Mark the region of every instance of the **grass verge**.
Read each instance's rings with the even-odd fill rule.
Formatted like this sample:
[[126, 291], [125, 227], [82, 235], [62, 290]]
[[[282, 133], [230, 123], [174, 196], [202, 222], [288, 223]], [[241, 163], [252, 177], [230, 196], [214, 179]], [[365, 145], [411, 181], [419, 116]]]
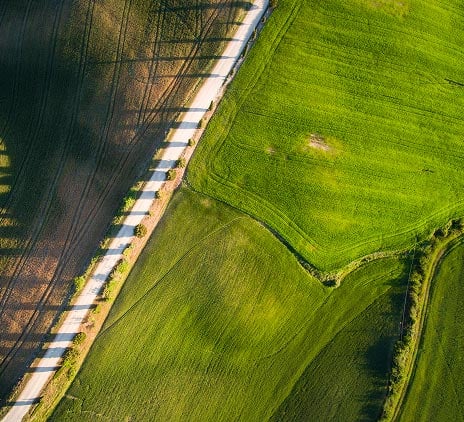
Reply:
[[425, 319], [427, 315], [431, 285], [444, 256], [453, 248], [457, 242], [462, 242], [464, 227], [461, 220], [452, 220], [447, 226], [445, 230], [440, 229], [436, 230], [429, 240], [420, 245], [413, 260], [408, 278], [408, 289], [404, 304], [401, 335], [396, 345], [389, 388], [389, 393], [384, 408], [382, 420], [395, 420], [402, 408], [402, 404], [406, 393], [411, 386], [411, 377], [416, 367], [419, 347], [423, 333]]
[[464, 244], [462, 238], [459, 242], [454, 242], [443, 255], [431, 283], [429, 304], [427, 310], [414, 368], [397, 420], [402, 421], [412, 420], [417, 421], [464, 420], [462, 403], [464, 398], [464, 385], [461, 374], [464, 374], [462, 351], [464, 347], [462, 333], [463, 320], [462, 303], [463, 290], [462, 277], [464, 273]]

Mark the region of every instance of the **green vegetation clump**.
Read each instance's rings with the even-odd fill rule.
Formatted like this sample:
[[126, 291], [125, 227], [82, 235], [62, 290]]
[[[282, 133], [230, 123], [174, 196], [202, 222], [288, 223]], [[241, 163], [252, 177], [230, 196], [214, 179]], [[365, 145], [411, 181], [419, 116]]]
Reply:
[[62, 365], [63, 367], [68, 368], [74, 365], [76, 362], [79, 356], [79, 352], [76, 348], [72, 347], [69, 347], [65, 352], [63, 356]]
[[186, 159], [183, 157], [182, 157], [178, 159], [176, 163], [176, 167], [181, 168], [185, 168], [186, 164]]
[[[118, 274], [123, 274], [127, 272], [129, 268], [129, 263], [126, 259], [122, 259], [115, 268], [115, 272]], [[145, 225], [145, 232], [146, 233], [141, 236], [137, 236], [137, 233], [136, 236], [139, 237], [143, 237], [145, 236], [147, 231]], [[143, 233], [144, 231], [142, 228], [139, 228], [138, 232], [139, 231]]]
[[166, 180], [171, 181], [176, 179], [177, 173], [175, 169], [169, 169], [166, 174]]
[[77, 346], [81, 344], [85, 341], [86, 337], [86, 333], [84, 332], [80, 332], [76, 334], [73, 340], [73, 345]]
[[114, 281], [110, 280], [106, 282], [101, 293], [101, 299], [106, 302], [111, 300], [113, 291], [114, 289]]
[[198, 129], [202, 129], [206, 127], [206, 119], [204, 116], [198, 123], [197, 127]]
[[141, 223], [137, 225], [136, 225], [134, 229], [134, 234], [137, 238], [141, 238], [145, 237], [147, 233], [147, 229], [145, 225]]
[[78, 276], [73, 279], [73, 289], [75, 293], [77, 293], [81, 291], [85, 284], [86, 280], [85, 276]]

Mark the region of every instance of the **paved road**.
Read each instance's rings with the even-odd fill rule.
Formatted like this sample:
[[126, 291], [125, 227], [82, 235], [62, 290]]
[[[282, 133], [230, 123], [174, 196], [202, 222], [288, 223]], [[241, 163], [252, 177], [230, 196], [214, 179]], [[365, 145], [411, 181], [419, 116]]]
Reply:
[[231, 70], [239, 58], [242, 51], [256, 26], [259, 22], [268, 4], [268, 0], [255, 0], [252, 7], [248, 12], [233, 38], [227, 45], [222, 55], [196, 95], [188, 111], [184, 113], [177, 129], [167, 140], [168, 144], [164, 151], [161, 161], [146, 184], [140, 197], [136, 202], [130, 214], [126, 218], [117, 236], [113, 239], [107, 252], [95, 270], [92, 276], [77, 299], [72, 309], [68, 314], [58, 333], [47, 349], [44, 356], [39, 363], [20, 394], [3, 420], [3, 422], [17, 422], [22, 420], [32, 407], [40, 398], [41, 392], [58, 367], [64, 352], [71, 345], [73, 337], [80, 331], [80, 327], [112, 270], [123, 256], [124, 249], [132, 243], [134, 227], [139, 224], [150, 208], [155, 198], [155, 194], [162, 186], [165, 181], [166, 171], [176, 166], [176, 162], [186, 147], [189, 139], [193, 137], [198, 124], [213, 101], [217, 100], [223, 85]]

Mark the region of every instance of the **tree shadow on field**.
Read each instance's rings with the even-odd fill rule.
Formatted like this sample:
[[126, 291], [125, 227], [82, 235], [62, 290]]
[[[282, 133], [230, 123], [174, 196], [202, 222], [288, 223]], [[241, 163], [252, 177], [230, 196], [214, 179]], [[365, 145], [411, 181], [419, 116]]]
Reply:
[[383, 308], [383, 319], [386, 321], [392, 321], [389, 327], [383, 327], [382, 332], [379, 332], [379, 340], [365, 351], [365, 367], [373, 380], [373, 385], [371, 390], [366, 393], [362, 400], [365, 404], [362, 408], [361, 414], [362, 420], [369, 421], [378, 419], [381, 415], [383, 408], [383, 404], [386, 397], [392, 363], [394, 346], [399, 337], [403, 308], [410, 263], [410, 259], [407, 257], [402, 259], [403, 267], [403, 271], [400, 277], [391, 281], [391, 291], [388, 293], [389, 301], [388, 305]]

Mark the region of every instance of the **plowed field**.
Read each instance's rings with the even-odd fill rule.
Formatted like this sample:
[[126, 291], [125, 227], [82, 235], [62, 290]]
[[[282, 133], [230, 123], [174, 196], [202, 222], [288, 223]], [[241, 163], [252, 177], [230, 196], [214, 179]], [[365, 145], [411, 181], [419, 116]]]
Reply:
[[0, 399], [4, 399], [34, 356], [40, 353], [40, 344], [62, 307], [72, 279], [85, 267], [95, 250], [124, 194], [144, 168], [155, 149], [159, 146], [170, 122], [180, 112], [196, 81], [196, 74], [207, 72], [209, 64], [233, 27], [237, 16], [247, 4], [242, 2], [216, 0], [191, 2], [146, 0], [65, 1], [23, 0], [0, 3], [0, 322]]

